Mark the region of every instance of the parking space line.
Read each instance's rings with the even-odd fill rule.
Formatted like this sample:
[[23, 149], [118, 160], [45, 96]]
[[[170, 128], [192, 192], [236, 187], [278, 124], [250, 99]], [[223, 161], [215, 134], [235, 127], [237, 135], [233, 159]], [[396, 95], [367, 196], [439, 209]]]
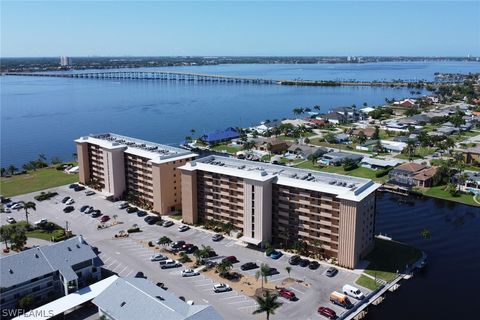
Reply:
[[197, 287], [207, 286], [211, 286], [212, 284], [213, 283], [209, 283], [205, 284], [195, 285]]
[[237, 308], [239, 310], [248, 309], [257, 307], [254, 305], [250, 305], [252, 306], [245, 306]]
[[132, 274], [133, 274], [134, 271], [132, 270], [124, 277], [128, 277]]
[[227, 303], [230, 305], [243, 303], [247, 302], [250, 303], [250, 301], [246, 300], [241, 300], [243, 301], [238, 301]]
[[120, 274], [124, 272], [128, 267], [129, 266], [125, 266], [120, 272], [117, 272]]
[[[115, 267], [112, 271], [116, 272], [114, 271], [118, 269], [117, 268], [121, 267], [120, 268], [124, 265], [121, 263], [119, 263], [119, 265]], [[118, 271], [117, 273], [119, 273]]]
[[226, 300], [235, 298], [242, 297], [241, 295], [235, 295], [233, 296], [225, 297], [218, 299], [221, 300]]
[[301, 294], [305, 294], [306, 293], [302, 291], [294, 288], [295, 287], [290, 287], [289, 289], [293, 290]]

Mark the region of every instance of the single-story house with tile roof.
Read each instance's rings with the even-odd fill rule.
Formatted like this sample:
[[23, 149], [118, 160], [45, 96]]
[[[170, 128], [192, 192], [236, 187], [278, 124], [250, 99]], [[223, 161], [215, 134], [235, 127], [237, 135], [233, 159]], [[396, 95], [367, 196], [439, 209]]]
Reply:
[[372, 138], [375, 132], [375, 128], [356, 128], [351, 131], [351, 134], [357, 136], [362, 132], [368, 138]]
[[465, 149], [458, 150], [458, 151], [462, 152], [463, 155], [465, 160], [465, 163], [468, 164], [480, 163], [480, 146], [478, 146], [474, 147]]
[[431, 187], [435, 185], [438, 181], [438, 167], [427, 167], [422, 164], [412, 162], [409, 162], [399, 165], [389, 172], [389, 183], [410, 187]]

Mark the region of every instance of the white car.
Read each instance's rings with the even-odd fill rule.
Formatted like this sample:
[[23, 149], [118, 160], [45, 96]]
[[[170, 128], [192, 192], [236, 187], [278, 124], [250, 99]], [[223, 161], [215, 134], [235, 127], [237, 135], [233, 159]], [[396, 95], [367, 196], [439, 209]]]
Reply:
[[127, 208], [128, 207], [128, 203], [126, 202], [122, 203], [118, 206], [119, 209], [123, 209], [122, 210]]
[[71, 198], [64, 204], [69, 205], [76, 203], [75, 202], [73, 198]]
[[182, 225], [180, 226], [179, 226], [178, 230], [179, 232], [183, 232], [189, 230], [190, 228], [190, 227], [186, 225]]
[[229, 285], [222, 283], [218, 283], [213, 286], [213, 289], [215, 293], [227, 292], [232, 290], [232, 289]]
[[10, 209], [14, 209], [15, 210], [23, 208], [23, 204], [21, 203], [16, 203], [10, 207], [12, 208]]
[[35, 225], [38, 225], [47, 223], [49, 221], [45, 218], [43, 218], [35, 222]]
[[7, 222], [11, 224], [17, 223], [16, 222], [16, 220], [12, 217], [7, 217]]
[[161, 261], [166, 260], [169, 258], [161, 254], [155, 254], [150, 257], [150, 261]]
[[188, 277], [200, 275], [198, 274], [200, 273], [192, 269], [186, 269], [181, 272], [182, 277]]

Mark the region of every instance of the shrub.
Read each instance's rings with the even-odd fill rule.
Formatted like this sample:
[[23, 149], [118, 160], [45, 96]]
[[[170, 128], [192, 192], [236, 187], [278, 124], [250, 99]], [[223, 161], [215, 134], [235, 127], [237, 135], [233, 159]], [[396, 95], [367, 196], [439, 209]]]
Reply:
[[155, 224], [159, 226], [162, 226], [163, 222], [164, 221], [160, 220], [155, 223]]
[[182, 252], [179, 254], [180, 258], [178, 260], [179, 262], [184, 263], [190, 262], [192, 261], [189, 257], [185, 252]]
[[148, 244], [149, 247], [153, 247], [154, 245], [152, 241], [149, 241]]
[[379, 178], [384, 176], [388, 174], [392, 169], [393, 168], [387, 168], [389, 169], [380, 170], [375, 173], [375, 177]]
[[269, 256], [276, 250], [272, 247], [268, 247], [265, 251], [265, 253], [268, 257]]
[[47, 192], [49, 193], [42, 192], [41, 194], [34, 197], [34, 199], [38, 201], [42, 201], [47, 200], [59, 194], [56, 192]]

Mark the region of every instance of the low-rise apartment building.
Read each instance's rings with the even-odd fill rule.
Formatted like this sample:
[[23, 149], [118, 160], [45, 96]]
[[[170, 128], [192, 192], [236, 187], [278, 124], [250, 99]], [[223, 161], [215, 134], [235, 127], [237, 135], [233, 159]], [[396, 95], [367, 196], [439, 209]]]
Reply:
[[223, 157], [211, 156], [188, 163], [180, 169], [182, 173], [182, 211], [184, 222], [194, 224], [212, 220], [232, 223], [243, 235], [240, 240], [253, 245], [260, 245], [264, 240], [279, 245], [288, 246], [299, 240], [306, 242], [311, 250], [321, 250], [323, 255], [337, 259], [340, 265], [353, 268], [373, 247], [376, 198], [375, 191], [380, 185], [366, 179], [269, 164], [253, 162]]
[[181, 209], [180, 175], [177, 171], [178, 167], [195, 158], [197, 155], [187, 150], [132, 138], [110, 133], [85, 136], [76, 140], [79, 169], [79, 179], [81, 183], [100, 189], [105, 195], [115, 200], [125, 198], [130, 194], [140, 199], [145, 207], [161, 214], [165, 214]]
[[34, 299], [34, 304], [38, 305], [43, 304], [76, 291], [101, 279], [101, 262], [93, 250], [80, 235], [67, 240], [53, 244], [34, 248], [0, 258], [0, 278], [1, 300], [0, 306], [2, 310], [14, 309], [18, 307], [18, 302], [22, 297], [31, 295]]

